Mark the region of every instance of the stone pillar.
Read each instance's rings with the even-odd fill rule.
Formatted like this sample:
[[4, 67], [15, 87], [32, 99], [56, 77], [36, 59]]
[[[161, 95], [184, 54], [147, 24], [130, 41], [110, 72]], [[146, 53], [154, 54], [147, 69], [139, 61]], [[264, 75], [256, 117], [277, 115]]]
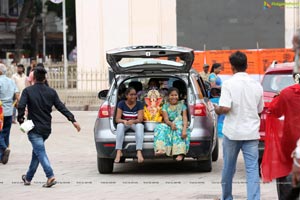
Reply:
[[76, 0], [77, 41], [78, 86], [82, 90], [95, 90], [97, 91], [108, 88], [108, 65], [106, 61], [105, 52], [110, 49], [133, 45], [141, 45], [150, 44], [157, 45], [161, 44], [170, 45], [176, 45], [177, 41], [176, 20], [176, 0], [86, 0]]
[[292, 38], [297, 28], [300, 28], [300, 18], [299, 20], [300, 14], [299, 10], [300, 8], [300, 0], [285, 0], [285, 2], [294, 3], [295, 6], [285, 6], [285, 47], [288, 48], [292, 48]]

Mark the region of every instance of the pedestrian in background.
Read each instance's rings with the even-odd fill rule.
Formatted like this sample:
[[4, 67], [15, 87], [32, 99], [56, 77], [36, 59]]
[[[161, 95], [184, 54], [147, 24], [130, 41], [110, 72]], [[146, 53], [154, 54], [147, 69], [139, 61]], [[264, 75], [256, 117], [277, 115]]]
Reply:
[[9, 66], [7, 68], [7, 76], [11, 77], [15, 72], [16, 74], [17, 63], [14, 59]]
[[203, 71], [199, 73], [199, 74], [203, 80], [204, 81], [208, 82], [209, 74], [210, 76], [209, 69], [209, 65], [208, 64], [204, 64], [203, 67]]
[[37, 65], [36, 60], [35, 58], [31, 58], [30, 66], [28, 66], [26, 72], [26, 76], [28, 77], [27, 80], [27, 86], [33, 85], [33, 72], [36, 66]]
[[30, 64], [26, 69], [26, 76], [28, 77], [31, 71], [33, 70], [36, 65], [36, 59], [34, 58], [30, 58]]
[[7, 163], [9, 159], [10, 151], [9, 147], [10, 143], [9, 138], [10, 140], [10, 131], [12, 123], [13, 107], [13, 103], [15, 98], [18, 102], [19, 96], [18, 90], [13, 80], [7, 77], [6, 75], [6, 71], [7, 69], [5, 65], [1, 63], [0, 66], [0, 101], [2, 102], [3, 106], [4, 113], [3, 128], [1, 132], [0, 130], [0, 157], [2, 164], [7, 164]]
[[222, 85], [221, 98], [220, 96], [219, 106], [214, 104], [216, 114], [225, 114], [225, 118], [224, 122], [223, 131], [224, 136], [223, 141], [223, 159], [224, 161], [222, 173], [222, 200], [232, 200], [232, 182], [236, 169], [237, 158], [240, 150], [242, 150], [245, 164], [247, 181], [247, 199], [252, 200], [260, 200], [260, 183], [258, 161], [258, 145], [260, 136], [259, 133], [260, 120], [259, 113], [261, 113], [263, 109], [263, 89], [259, 82], [255, 81], [246, 73], [247, 65], [247, 58], [245, 54], [239, 51], [238, 51], [230, 55], [229, 58], [232, 70], [234, 75]]
[[[18, 64], [17, 67], [17, 71], [14, 75], [13, 73], [12, 79], [15, 83], [17, 87], [20, 94], [20, 96], [23, 90], [24, 88], [25, 90], [26, 84], [26, 78], [24, 65], [20, 64]], [[12, 123], [16, 123], [16, 106], [14, 106], [13, 109]]]
[[[296, 142], [300, 137], [300, 100], [299, 67], [300, 45], [300, 29], [298, 29], [293, 39], [293, 48], [295, 52], [295, 65], [293, 77], [294, 77], [296, 84], [287, 87], [281, 91], [279, 95], [275, 97], [269, 105], [266, 120], [266, 130], [265, 149], [262, 164], [262, 176], [264, 181], [270, 181], [276, 178], [277, 186], [278, 199], [283, 200], [287, 199], [292, 200], [299, 198], [299, 188], [293, 188], [292, 183], [292, 173], [291, 173], [293, 164], [294, 164], [293, 171], [295, 175], [293, 180], [295, 187], [299, 182], [299, 176], [296, 175], [300, 173], [300, 165], [298, 161], [300, 158], [300, 141], [296, 147]], [[283, 126], [279, 119], [277, 119], [283, 116]], [[292, 153], [295, 148], [296, 149], [293, 154]]]
[[222, 68], [221, 64], [219, 63], [214, 63], [212, 66], [209, 77], [208, 78], [209, 84], [210, 82], [212, 89], [213, 87], [220, 88], [222, 85], [222, 81], [220, 77], [217, 75], [221, 72]]
[[44, 68], [38, 67], [34, 71], [34, 76], [35, 84], [24, 89], [18, 107], [18, 121], [21, 125], [24, 121], [25, 109], [27, 105], [28, 111], [28, 120], [32, 120], [34, 125], [35, 125], [33, 129], [28, 132], [28, 137], [33, 149], [31, 162], [28, 170], [26, 174], [21, 177], [25, 185], [30, 185], [39, 164], [39, 162], [42, 166], [47, 178], [47, 182], [42, 187], [51, 187], [56, 184], [56, 180], [45, 149], [44, 143], [47, 139], [51, 133], [51, 114], [53, 106], [67, 118], [79, 132], [80, 131], [80, 127], [79, 123], [75, 120], [74, 116], [65, 106], [60, 100], [55, 90], [45, 85], [46, 71]]

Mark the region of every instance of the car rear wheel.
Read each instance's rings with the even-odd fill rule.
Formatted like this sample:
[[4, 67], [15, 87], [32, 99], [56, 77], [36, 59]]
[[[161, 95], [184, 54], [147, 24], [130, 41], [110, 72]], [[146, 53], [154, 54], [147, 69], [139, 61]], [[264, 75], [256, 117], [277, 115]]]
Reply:
[[216, 142], [216, 144], [214, 149], [212, 153], [212, 161], [217, 161], [218, 160], [219, 152], [219, 141], [217, 137]]
[[197, 160], [196, 162], [197, 166], [196, 166], [198, 170], [198, 171], [205, 172], [211, 172], [212, 170], [212, 158], [211, 155], [209, 160]]
[[107, 174], [112, 173], [114, 164], [114, 160], [113, 159], [105, 158], [97, 158], [97, 160], [98, 170], [100, 174]]

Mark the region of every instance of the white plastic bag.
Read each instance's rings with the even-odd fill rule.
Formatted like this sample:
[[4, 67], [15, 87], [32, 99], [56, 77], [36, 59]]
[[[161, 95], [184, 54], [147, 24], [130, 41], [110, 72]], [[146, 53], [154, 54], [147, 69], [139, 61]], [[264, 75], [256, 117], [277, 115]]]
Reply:
[[33, 129], [34, 127], [33, 121], [32, 120], [28, 120], [26, 121], [20, 125], [20, 130], [25, 133], [26, 133]]

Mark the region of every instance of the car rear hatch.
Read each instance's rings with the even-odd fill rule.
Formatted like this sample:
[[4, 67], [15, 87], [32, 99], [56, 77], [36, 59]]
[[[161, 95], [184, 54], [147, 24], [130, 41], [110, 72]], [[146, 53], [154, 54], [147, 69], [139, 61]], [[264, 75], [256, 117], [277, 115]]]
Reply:
[[183, 47], [167, 46], [129, 46], [129, 47], [114, 49], [106, 52], [107, 61], [114, 72], [115, 75], [120, 74], [127, 74], [138, 73], [142, 74], [151, 73], [175, 73], [188, 73], [192, 66], [194, 59], [194, 53], [192, 49], [187, 48]]

